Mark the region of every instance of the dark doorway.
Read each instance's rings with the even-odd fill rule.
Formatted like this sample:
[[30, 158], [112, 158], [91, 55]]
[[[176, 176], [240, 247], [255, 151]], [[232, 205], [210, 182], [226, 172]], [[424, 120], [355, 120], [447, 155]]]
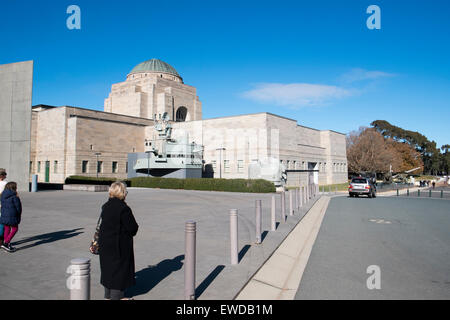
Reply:
[[179, 107], [176, 112], [176, 122], [185, 122], [186, 120], [187, 115], [188, 111], [187, 108], [182, 106], [183, 107]]

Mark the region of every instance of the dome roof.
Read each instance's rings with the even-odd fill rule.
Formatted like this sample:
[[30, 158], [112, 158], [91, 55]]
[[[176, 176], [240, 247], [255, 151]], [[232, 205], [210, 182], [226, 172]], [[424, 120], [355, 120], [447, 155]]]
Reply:
[[152, 59], [141, 63], [134, 67], [130, 74], [136, 73], [153, 72], [161, 72], [170, 74], [181, 78], [180, 76], [174, 68], [168, 64], [158, 59]]

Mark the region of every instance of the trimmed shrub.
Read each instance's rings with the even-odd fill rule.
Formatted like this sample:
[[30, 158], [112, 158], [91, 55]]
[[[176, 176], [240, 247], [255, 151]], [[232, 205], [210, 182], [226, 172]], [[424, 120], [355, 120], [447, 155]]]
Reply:
[[[275, 187], [273, 183], [269, 181], [261, 179], [256, 180], [236, 179], [195, 178], [179, 179], [171, 178], [149, 177], [137, 177], [120, 181], [126, 183], [128, 187], [156, 188], [165, 189], [180, 189], [191, 190], [214, 191], [253, 193], [270, 193], [275, 192]], [[118, 180], [113, 178], [101, 178], [77, 176], [71, 176], [66, 179], [65, 184], [72, 184], [105, 185], [109, 185]]]
[[245, 192], [250, 193], [268, 193], [275, 192], [275, 187], [273, 183], [269, 181], [260, 179], [261, 180], [230, 179], [195, 178], [180, 179], [164, 178], [155, 178], [139, 177], [130, 179], [131, 187], [145, 187], [150, 188], [173, 189], [198, 190], [209, 191]]
[[124, 183], [129, 187], [130, 185], [130, 181], [126, 179], [124, 180], [117, 179], [113, 178], [98, 178], [94, 177], [76, 176], [70, 176], [65, 179], [65, 184], [74, 184], [95, 185], [110, 185], [114, 182], [118, 181], [122, 181]]

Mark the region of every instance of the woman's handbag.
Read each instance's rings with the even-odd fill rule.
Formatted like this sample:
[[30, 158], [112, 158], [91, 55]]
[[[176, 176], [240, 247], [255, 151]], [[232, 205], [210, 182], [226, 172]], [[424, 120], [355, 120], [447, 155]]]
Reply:
[[99, 250], [100, 250], [98, 241], [99, 239], [99, 235], [100, 227], [102, 219], [100, 215], [98, 222], [97, 223], [96, 230], [94, 234], [94, 236], [91, 242], [90, 247], [89, 249], [92, 254], [97, 255], [99, 254]]

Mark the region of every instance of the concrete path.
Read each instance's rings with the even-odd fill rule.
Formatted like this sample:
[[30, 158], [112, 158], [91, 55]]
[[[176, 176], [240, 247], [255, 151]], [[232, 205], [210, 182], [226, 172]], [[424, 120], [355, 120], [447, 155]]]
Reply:
[[[272, 254], [316, 200], [310, 202], [292, 216], [287, 216], [287, 223], [280, 222], [280, 196], [276, 194], [277, 204], [277, 231], [270, 231], [270, 208], [272, 194], [253, 194], [199, 191], [144, 189], [130, 189], [127, 200], [139, 225], [139, 231], [134, 240], [137, 285], [126, 292], [137, 300], [146, 299], [184, 299], [184, 225], [187, 220], [197, 221], [197, 254], [196, 295], [198, 299], [233, 299], [250, 278]], [[13, 243], [19, 250], [11, 255], [0, 249], [0, 299], [68, 299], [70, 295], [65, 283], [69, 275], [65, 273], [71, 259], [86, 257], [91, 259], [91, 299], [103, 299], [103, 289], [99, 282], [100, 274], [98, 257], [90, 254], [88, 249], [102, 205], [107, 199], [107, 194], [73, 191], [49, 191], [32, 194], [26, 193], [21, 194], [24, 211], [21, 225]], [[239, 212], [239, 265], [230, 265], [229, 226], [229, 210], [237, 208]], [[255, 200], [262, 200], [263, 214], [263, 244], [255, 244]], [[287, 196], [286, 207], [290, 207]]]
[[251, 279], [247, 285], [242, 290], [236, 298], [236, 300], [292, 300], [295, 296], [315, 240], [318, 233], [329, 202], [330, 198], [325, 196], [320, 198], [273, 254], [268, 260]]

